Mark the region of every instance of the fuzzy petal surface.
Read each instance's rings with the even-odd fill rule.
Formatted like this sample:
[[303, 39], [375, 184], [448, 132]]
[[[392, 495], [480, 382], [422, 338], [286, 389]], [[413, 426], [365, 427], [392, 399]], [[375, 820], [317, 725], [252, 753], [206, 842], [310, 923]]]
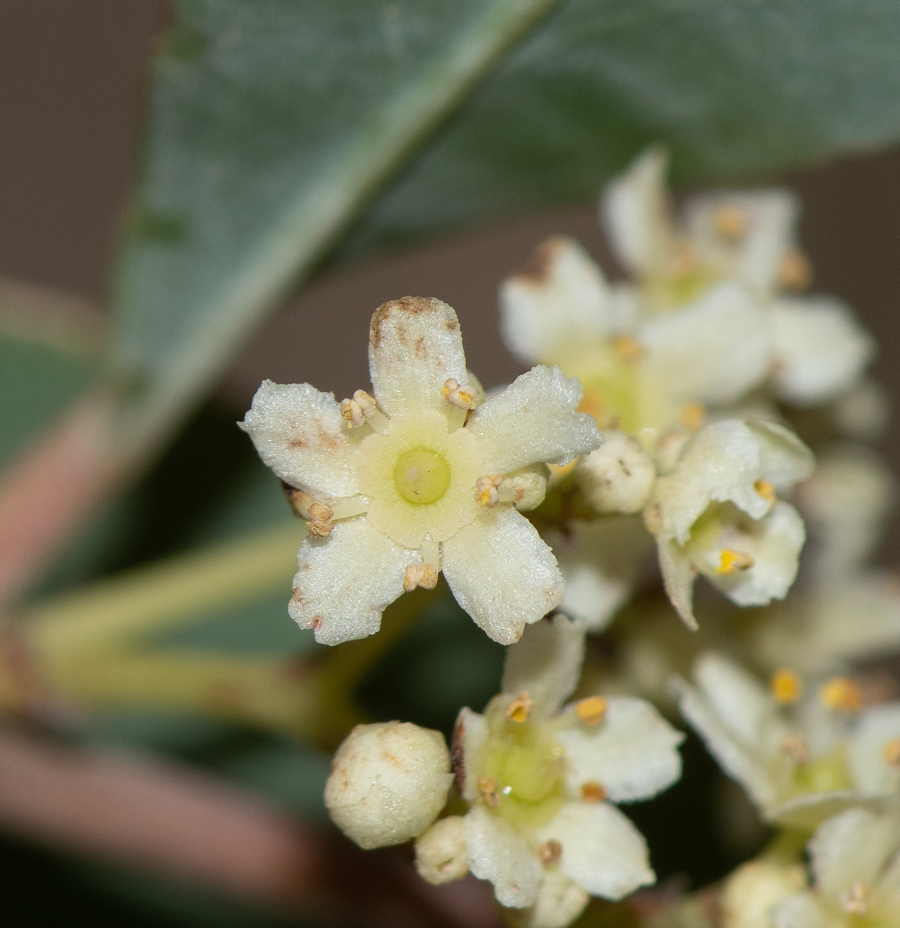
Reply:
[[587, 782], [600, 782], [611, 802], [627, 802], [652, 797], [668, 787], [681, 776], [681, 758], [677, 748], [685, 736], [670, 725], [651, 704], [644, 700], [631, 697], [610, 697], [602, 720], [594, 726], [577, 723], [559, 732], [556, 738], [565, 747], [568, 765], [567, 783], [573, 795], [580, 795], [580, 787]]
[[589, 894], [612, 900], [619, 900], [641, 886], [651, 885], [655, 880], [655, 875], [649, 864], [647, 847], [643, 837], [626, 816], [608, 803], [589, 804], [578, 802], [565, 803], [551, 821], [536, 832], [541, 842], [552, 840], [558, 841], [562, 848], [559, 869]]
[[441, 395], [441, 387], [451, 378], [464, 385], [467, 381], [465, 360], [459, 324], [455, 311], [447, 304], [435, 298], [407, 297], [382, 304], [373, 316], [370, 329], [369, 362], [374, 394], [383, 411], [389, 415], [430, 407], [448, 415], [452, 408]]
[[733, 283], [724, 283], [713, 288], [688, 308], [652, 319], [641, 328], [640, 341], [646, 350], [645, 369], [654, 380], [665, 385], [671, 393], [686, 400], [718, 405], [733, 401], [764, 380], [771, 364], [772, 342], [768, 319], [763, 309], [745, 288]]
[[358, 492], [357, 469], [357, 449], [364, 436], [347, 429], [334, 396], [317, 390], [308, 384], [279, 384], [266, 380], [260, 386], [240, 427], [249, 434], [261, 458], [281, 479], [314, 495], [328, 498], [352, 496]]
[[512, 508], [498, 507], [485, 513], [442, 544], [442, 569], [450, 588], [458, 602], [490, 637], [502, 644], [512, 644], [520, 638], [525, 625], [537, 621], [558, 605], [563, 597], [563, 580], [552, 552], [528, 520]]
[[549, 619], [527, 626], [520, 640], [511, 646], [507, 651], [502, 680], [502, 692], [514, 696], [527, 691], [534, 704], [535, 717], [543, 718], [556, 713], [577, 685], [584, 657], [585, 643], [585, 628], [582, 623], [573, 621], [564, 615], [559, 614]]
[[598, 447], [603, 440], [593, 416], [575, 411], [582, 397], [582, 387], [577, 378], [566, 378], [556, 366], [550, 368], [539, 365], [519, 377], [502, 392], [489, 398], [469, 419], [466, 428], [480, 440], [483, 459], [488, 472], [504, 474], [530, 464], [543, 463], [563, 464]]
[[591, 898], [582, 888], [559, 870], [547, 868], [544, 873], [537, 900], [533, 907], [519, 914], [511, 923], [512, 928], [567, 928], [580, 916]]
[[813, 892], [808, 891], [789, 896], [774, 907], [770, 915], [772, 928], [846, 928], [845, 920], [822, 902]]
[[484, 716], [465, 707], [460, 711], [454, 729], [452, 743], [452, 754], [454, 769], [462, 797], [470, 802], [476, 800], [478, 772], [472, 765], [477, 764], [488, 738], [488, 727]]
[[693, 589], [696, 573], [689, 559], [675, 542], [660, 539], [657, 546], [659, 563], [666, 594], [680, 617], [689, 629], [697, 630], [698, 624], [693, 612]]
[[775, 384], [778, 395], [786, 402], [801, 406], [817, 405], [834, 399], [854, 385], [860, 378], [874, 351], [874, 341], [855, 320], [849, 308], [839, 300], [827, 296], [802, 299], [782, 299], [775, 301], [770, 310], [775, 341]]
[[537, 900], [543, 869], [536, 855], [527, 845], [519, 833], [503, 819], [476, 805], [467, 814], [464, 819], [466, 840], [471, 872], [480, 879], [488, 880], [493, 884], [496, 897], [500, 904], [508, 907], [523, 908], [534, 905]]
[[617, 328], [616, 309], [617, 304], [599, 266], [575, 240], [567, 237], [553, 237], [540, 245], [523, 271], [506, 279], [500, 286], [500, 323], [504, 341], [512, 353], [529, 364], [545, 360], [552, 356], [556, 347], [582, 338], [601, 338]]
[[849, 742], [848, 761], [855, 786], [864, 792], [888, 795], [896, 794], [900, 785], [900, 768], [889, 762], [886, 752], [889, 746], [894, 747], [900, 744], [900, 703], [894, 703], [870, 707], [861, 714], [858, 724]]
[[407, 565], [420, 562], [419, 553], [399, 546], [370, 526], [363, 516], [337, 523], [330, 535], [320, 539], [308, 537], [302, 542], [298, 555], [298, 571], [293, 580], [294, 595], [289, 604], [289, 613], [301, 628], [314, 630], [318, 643], [333, 645], [373, 634], [379, 630], [383, 610], [403, 593], [403, 583]]

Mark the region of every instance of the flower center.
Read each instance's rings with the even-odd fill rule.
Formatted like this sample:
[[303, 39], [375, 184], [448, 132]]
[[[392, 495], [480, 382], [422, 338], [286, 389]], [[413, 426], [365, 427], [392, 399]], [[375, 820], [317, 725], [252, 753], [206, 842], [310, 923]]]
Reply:
[[495, 723], [485, 749], [483, 768], [485, 775], [497, 784], [496, 811], [516, 828], [533, 828], [542, 826], [555, 815], [564, 800], [564, 749], [539, 723], [509, 721], [505, 719], [500, 724]]
[[443, 497], [449, 487], [451, 476], [450, 468], [444, 457], [430, 450], [423, 448], [416, 448], [401, 455], [394, 470], [393, 477], [397, 491], [408, 503], [427, 504], [435, 502]]

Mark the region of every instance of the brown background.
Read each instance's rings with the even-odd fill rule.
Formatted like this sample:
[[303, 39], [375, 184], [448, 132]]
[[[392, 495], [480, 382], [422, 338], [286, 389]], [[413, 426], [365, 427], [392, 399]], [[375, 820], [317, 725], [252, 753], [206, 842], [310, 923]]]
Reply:
[[[162, 16], [161, 0], [4, 0], [0, 5], [0, 274], [55, 286], [101, 301], [114, 234], [134, 165], [146, 55], [153, 49]], [[262, 377], [285, 381], [305, 380], [343, 396], [367, 382], [363, 333], [370, 313], [381, 301], [407, 294], [438, 296], [455, 306], [463, 323], [470, 364], [488, 386], [507, 380], [519, 370], [501, 346], [496, 325], [495, 293], [499, 278], [522, 262], [541, 237], [558, 231], [576, 234], [600, 259], [604, 257], [593, 204], [482, 230], [401, 253], [321, 279], [281, 310], [235, 363], [219, 389], [218, 398], [243, 411]], [[896, 398], [900, 398], [900, 350], [894, 316], [900, 281], [900, 151], [850, 158], [783, 177], [802, 194], [805, 205], [802, 236], [816, 267], [816, 288], [838, 294], [849, 302], [881, 343], [875, 373]], [[894, 438], [887, 449], [896, 468], [900, 462], [900, 443]]]

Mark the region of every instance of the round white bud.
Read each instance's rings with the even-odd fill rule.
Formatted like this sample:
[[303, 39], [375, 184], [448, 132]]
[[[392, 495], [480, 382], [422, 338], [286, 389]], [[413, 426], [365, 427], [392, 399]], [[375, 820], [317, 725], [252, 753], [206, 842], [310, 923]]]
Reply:
[[464, 823], [462, 816], [449, 816], [437, 822], [417, 839], [415, 846], [415, 865], [419, 873], [427, 882], [437, 885], [451, 882], [465, 876], [469, 868]]
[[770, 924], [769, 915], [773, 907], [784, 898], [800, 891], [806, 885], [803, 865], [787, 865], [764, 859], [758, 859], [747, 863], [738, 868], [725, 882], [721, 898], [721, 914], [723, 928], [753, 928], [757, 926]]
[[449, 751], [441, 733], [411, 724], [395, 722], [357, 725], [336, 751], [325, 790], [325, 803], [334, 822], [352, 840], [365, 849], [402, 843], [422, 833], [434, 820], [445, 805], [452, 780]]
[[643, 509], [651, 493], [656, 475], [654, 463], [635, 437], [616, 431], [606, 431], [604, 435], [605, 441], [600, 447], [582, 459], [577, 469], [578, 479], [588, 501], [599, 513], [636, 513]]

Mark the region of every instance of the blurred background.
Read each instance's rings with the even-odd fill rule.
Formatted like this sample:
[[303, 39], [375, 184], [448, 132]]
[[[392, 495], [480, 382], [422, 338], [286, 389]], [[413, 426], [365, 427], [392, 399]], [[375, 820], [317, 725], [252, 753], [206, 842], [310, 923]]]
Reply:
[[[79, 0], [5, 0], [0, 5], [0, 276], [53, 287], [85, 300], [85, 311], [102, 313], [109, 263], [136, 163], [147, 57], [153, 50], [167, 15], [166, 4], [153, 0]], [[341, 397], [368, 383], [364, 336], [371, 312], [383, 301], [408, 294], [437, 296], [455, 306], [462, 323], [470, 366], [489, 387], [509, 380], [521, 370], [503, 347], [497, 330], [496, 291], [501, 278], [521, 264], [544, 236], [561, 233], [573, 234], [614, 274], [591, 202], [396, 251], [330, 275], [326, 270], [269, 320], [221, 380], [214, 395], [166, 455], [159, 469], [132, 493], [128, 542], [110, 546], [100, 569], [111, 572], [185, 548], [201, 538], [216, 537], [215, 520], [203, 524], [197, 513], [215, 512], [216, 503], [256, 461], [249, 441], [234, 427], [263, 377], [282, 382], [308, 381]], [[900, 280], [900, 150], [848, 158], [779, 177], [760, 177], [760, 183], [785, 183], [800, 193], [804, 206], [801, 237], [816, 270], [815, 288], [846, 299], [880, 344], [873, 373], [900, 406], [900, 347], [896, 317]], [[0, 883], [4, 892], [4, 925], [54, 925], [70, 921], [74, 909], [88, 924], [218, 924], [240, 924], [247, 913], [208, 899], [188, 922], [181, 902], [164, 915], [102, 891], [102, 875], [85, 882], [63, 857], [0, 835]], [[900, 429], [890, 428], [884, 449], [894, 469], [900, 471]], [[1, 404], [0, 428], [13, 427], [18, 411]], [[890, 542], [882, 552], [882, 562], [900, 566], [900, 554]], [[310, 791], [321, 782], [322, 762], [313, 757]], [[498, 665], [488, 656], [483, 678], [489, 679]], [[897, 537], [900, 525], [895, 518], [887, 537]], [[0, 389], [13, 372], [0, 370]], [[144, 883], [130, 895], [155, 891]]]

